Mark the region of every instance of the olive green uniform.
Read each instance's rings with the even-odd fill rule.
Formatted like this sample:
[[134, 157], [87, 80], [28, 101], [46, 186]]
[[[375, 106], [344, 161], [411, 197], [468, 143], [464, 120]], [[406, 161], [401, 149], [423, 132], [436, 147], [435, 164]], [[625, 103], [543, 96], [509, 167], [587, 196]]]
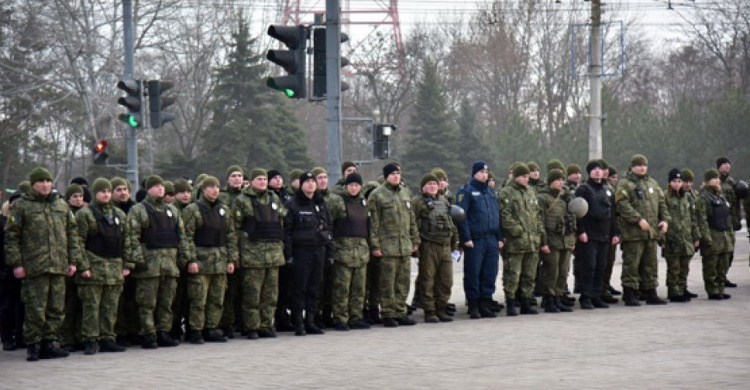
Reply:
[[[722, 194], [729, 204], [731, 215], [731, 221], [734, 231], [741, 230], [741, 204], [735, 193], [735, 189], [737, 182], [730, 175], [721, 174], [720, 177]], [[729, 256], [727, 269], [730, 268], [733, 262], [733, 257], [734, 253], [733, 249]], [[736, 238], [732, 233], [731, 238], [734, 246]]]
[[666, 284], [668, 288], [668, 297], [671, 298], [685, 295], [690, 262], [695, 252], [695, 244], [700, 238], [694, 203], [688, 194], [683, 194], [668, 187], [666, 201], [672, 221], [667, 232], [663, 254], [668, 265]]
[[[320, 311], [322, 312], [322, 320], [327, 321], [332, 319], [333, 290], [334, 286], [333, 274], [333, 265], [327, 262], [324, 262], [324, 268], [322, 280], [320, 287], [319, 297], [320, 297], [318, 306]], [[329, 209], [333, 207], [340, 207], [343, 203], [342, 197], [329, 188], [325, 190], [319, 191], [323, 197]]]
[[[242, 271], [238, 267], [233, 274], [227, 275], [227, 287], [225, 293], [221, 323], [221, 327], [226, 330], [229, 330], [235, 326], [242, 323], [239, 319], [241, 311], [242, 285]], [[242, 193], [242, 189], [233, 189], [228, 187], [222, 189], [219, 195], [219, 199], [222, 204], [231, 208], [234, 200], [238, 195]], [[231, 333], [226, 336], [233, 337]]]
[[704, 286], [708, 295], [723, 294], [729, 265], [729, 260], [734, 248], [734, 234], [732, 226], [731, 216], [727, 215], [722, 219], [715, 211], [721, 206], [720, 202], [724, 202], [727, 207], [731, 209], [731, 203], [724, 198], [723, 193], [706, 185], [696, 200], [696, 212], [701, 241], [700, 246], [702, 258]]
[[542, 294], [559, 297], [563, 295], [570, 265], [571, 253], [576, 241], [576, 218], [568, 212], [568, 204], [572, 198], [569, 194], [561, 190], [556, 192], [548, 187], [544, 187], [539, 191], [538, 201], [545, 233], [541, 246], [549, 246], [550, 254], [541, 254], [541, 270], [538, 281], [540, 285]]

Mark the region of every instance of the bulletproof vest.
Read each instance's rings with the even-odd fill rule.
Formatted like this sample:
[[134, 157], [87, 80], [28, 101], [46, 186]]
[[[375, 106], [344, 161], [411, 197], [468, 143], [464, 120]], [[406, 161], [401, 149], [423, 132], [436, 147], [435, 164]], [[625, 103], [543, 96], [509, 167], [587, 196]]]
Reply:
[[117, 258], [122, 256], [123, 250], [123, 243], [121, 231], [121, 224], [125, 221], [119, 221], [116, 216], [113, 218], [103, 215], [93, 204], [88, 206], [92, 212], [97, 222], [97, 232], [94, 234], [89, 233], [86, 239], [86, 243], [85, 248], [98, 256], [106, 258]]
[[345, 237], [368, 238], [368, 212], [365, 200], [346, 196], [343, 197], [346, 210], [346, 218], [338, 219], [334, 222], [334, 226], [333, 231], [334, 237]]
[[612, 204], [610, 196], [607, 195], [607, 187], [604, 186], [597, 188], [587, 182], [582, 184], [590, 188], [592, 195], [592, 200], [589, 205], [588, 211], [586, 216], [598, 221], [611, 219], [611, 210]]
[[254, 218], [245, 217], [243, 221], [242, 228], [248, 235], [249, 241], [283, 241], [284, 237], [283, 228], [279, 217], [278, 206], [274, 207], [271, 198], [268, 205], [261, 205], [259, 201], [254, 197], [250, 197], [254, 211]]
[[448, 204], [441, 198], [433, 199], [428, 196], [424, 196], [428, 212], [421, 212], [418, 220], [420, 235], [428, 239], [443, 240], [450, 238], [451, 234], [451, 225]]
[[731, 217], [731, 211], [727, 201], [722, 197], [714, 195], [709, 192], [704, 190], [704, 195], [711, 205], [712, 214], [708, 219], [708, 224], [710, 228], [719, 231], [729, 231], [733, 229]]
[[225, 239], [227, 227], [226, 215], [224, 215], [221, 203], [217, 203], [213, 210], [201, 202], [196, 202], [200, 210], [203, 222], [202, 226], [196, 230], [194, 237], [194, 242], [197, 247], [223, 247], [226, 243]]
[[560, 195], [556, 197], [551, 194], [553, 193], [548, 193], [553, 199], [546, 211], [546, 217], [543, 222], [547, 231], [565, 235], [575, 234], [573, 227], [573, 221], [575, 217], [567, 211], [568, 203], [570, 196]]
[[176, 217], [168, 206], [165, 205], [165, 211], [159, 212], [151, 205], [145, 201], [141, 203], [145, 206], [149, 216], [149, 227], [141, 233], [141, 242], [146, 245], [147, 249], [179, 248], [179, 240]]
[[325, 244], [331, 237], [329, 229], [323, 216], [325, 209], [325, 204], [318, 204], [311, 202], [307, 206], [300, 205], [296, 198], [289, 204], [294, 218], [294, 227], [292, 231], [292, 241], [294, 245], [309, 246], [317, 246]]

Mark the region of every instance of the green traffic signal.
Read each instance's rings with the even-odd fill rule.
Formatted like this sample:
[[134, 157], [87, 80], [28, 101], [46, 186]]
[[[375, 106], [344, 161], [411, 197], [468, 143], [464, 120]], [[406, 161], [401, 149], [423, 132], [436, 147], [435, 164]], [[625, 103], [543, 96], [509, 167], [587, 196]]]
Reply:
[[135, 115], [127, 114], [122, 114], [119, 116], [119, 120], [126, 123], [131, 127], [133, 128], [137, 128], [141, 126], [141, 124], [138, 120]]
[[295, 95], [295, 91], [291, 89], [285, 89], [284, 91], [288, 97], [294, 97]]

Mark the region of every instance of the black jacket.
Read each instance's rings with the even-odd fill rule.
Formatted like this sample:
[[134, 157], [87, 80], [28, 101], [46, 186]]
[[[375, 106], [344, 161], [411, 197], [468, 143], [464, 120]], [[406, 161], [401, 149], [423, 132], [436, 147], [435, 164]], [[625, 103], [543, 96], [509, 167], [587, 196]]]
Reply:
[[615, 207], [614, 194], [609, 187], [601, 183], [597, 183], [591, 179], [578, 186], [575, 192], [575, 196], [585, 199], [588, 204], [588, 212], [583, 218], [578, 220], [577, 230], [578, 234], [586, 233], [589, 240], [609, 242], [613, 236], [618, 236], [617, 227], [615, 221]]
[[322, 195], [316, 192], [312, 198], [309, 198], [299, 189], [290, 200], [287, 206], [288, 210], [284, 220], [284, 251], [286, 260], [290, 258], [293, 250], [304, 247], [312, 249], [322, 247], [326, 247], [326, 258], [333, 258], [332, 221], [328, 207]]

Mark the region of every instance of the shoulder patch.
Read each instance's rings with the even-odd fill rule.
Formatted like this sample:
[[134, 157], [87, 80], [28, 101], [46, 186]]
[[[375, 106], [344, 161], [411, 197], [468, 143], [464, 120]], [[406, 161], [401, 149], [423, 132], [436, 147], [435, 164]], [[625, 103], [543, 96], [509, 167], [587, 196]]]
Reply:
[[462, 193], [464, 192], [462, 192], [458, 194], [457, 198], [457, 202], [459, 203], [463, 201], [464, 194]]

